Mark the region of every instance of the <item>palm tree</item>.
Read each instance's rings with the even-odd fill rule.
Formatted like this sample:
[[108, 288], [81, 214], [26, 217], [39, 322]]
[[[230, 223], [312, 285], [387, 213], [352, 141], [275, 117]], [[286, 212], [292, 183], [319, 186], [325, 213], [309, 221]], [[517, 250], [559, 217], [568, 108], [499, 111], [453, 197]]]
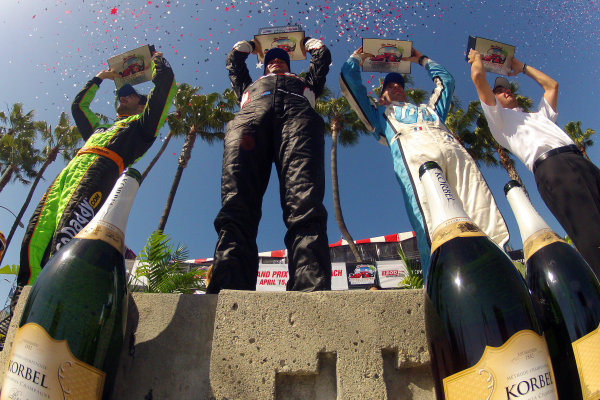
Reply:
[[178, 166], [165, 207], [157, 228], [160, 232], [164, 230], [183, 171], [187, 166], [197, 136], [201, 137], [204, 141], [210, 144], [217, 140], [222, 140], [224, 136], [224, 126], [235, 116], [229, 109], [232, 105], [217, 92], [204, 95], [195, 94], [201, 89], [182, 82], [178, 87], [178, 93], [181, 97], [182, 107], [176, 111], [177, 115], [169, 119], [168, 123], [173, 135], [187, 135], [178, 160]]
[[[178, 90], [173, 100], [176, 111], [171, 113], [167, 119], [167, 123], [170, 118], [181, 118], [182, 114], [181, 109], [189, 104], [189, 95], [184, 91]], [[146, 178], [150, 171], [164, 152], [174, 134], [174, 133], [170, 128], [169, 132], [163, 141], [159, 150], [142, 174], [142, 181]], [[226, 110], [234, 110], [238, 103], [237, 97], [232, 89], [228, 88], [223, 93], [223, 97]]]
[[587, 156], [586, 148], [591, 146], [595, 143], [590, 138], [596, 131], [588, 127], [585, 131], [582, 131], [581, 126], [581, 121], [575, 122], [571, 121], [564, 126], [564, 131], [568, 134], [585, 157], [590, 160], [588, 154]]
[[28, 178], [32, 178], [36, 176], [35, 168], [40, 161], [39, 151], [34, 148], [34, 144], [38, 131], [43, 128], [44, 123], [37, 123], [33, 120], [34, 116], [34, 111], [32, 110], [24, 114], [22, 103], [15, 103], [12, 108], [8, 116], [4, 112], [0, 112], [0, 150], [0, 166], [2, 170], [2, 174], [0, 178], [0, 193], [11, 180], [18, 180], [25, 184], [29, 183]]
[[487, 166], [501, 166], [495, 156], [497, 143], [489, 131], [480, 132], [473, 128], [481, 116], [482, 111], [478, 101], [471, 101], [466, 111], [460, 107], [460, 102], [456, 100], [453, 103], [447, 117], [445, 124], [448, 129], [459, 142], [468, 152], [476, 162], [481, 162]]
[[28, 195], [15, 220], [6, 240], [6, 247], [8, 247], [19, 223], [29, 205], [34, 192], [45, 171], [50, 164], [55, 161], [58, 155], [61, 154], [64, 160], [68, 162], [76, 155], [81, 136], [76, 127], [70, 126], [69, 116], [62, 111], [58, 124], [52, 134], [52, 128], [46, 126], [41, 132], [42, 139], [47, 143], [41, 152], [46, 156], [42, 166], [39, 170], [30, 188]]
[[400, 258], [406, 267], [408, 273], [397, 286], [401, 289], [422, 289], [424, 286], [424, 281], [422, 273], [417, 273], [410, 260], [406, 256], [403, 251], [399, 244], [397, 251]]
[[197, 290], [206, 290], [203, 280], [206, 271], [200, 269], [186, 270], [180, 261], [188, 259], [188, 249], [179, 243], [176, 247], [170, 243], [170, 238], [166, 235], [159, 231], [154, 231], [148, 239], [146, 244], [138, 256], [137, 261], [138, 265], [135, 274], [130, 275], [128, 283], [130, 290], [142, 290], [149, 293], [171, 293], [192, 294]]
[[325, 88], [324, 93], [317, 102], [315, 108], [318, 113], [323, 116], [325, 120], [329, 125], [326, 124], [326, 133], [330, 133], [332, 138], [331, 157], [331, 164], [332, 188], [335, 214], [337, 223], [339, 228], [349, 245], [357, 261], [362, 262], [360, 255], [352, 237], [347, 228], [343, 216], [339, 196], [339, 192], [337, 168], [337, 149], [338, 137], [340, 145], [347, 146], [356, 144], [360, 134], [369, 134], [369, 132], [352, 109], [345, 97], [331, 97], [329, 88]]
[[424, 90], [415, 88], [410, 88], [406, 90], [407, 99], [414, 104], [418, 105], [423, 103], [428, 93]]

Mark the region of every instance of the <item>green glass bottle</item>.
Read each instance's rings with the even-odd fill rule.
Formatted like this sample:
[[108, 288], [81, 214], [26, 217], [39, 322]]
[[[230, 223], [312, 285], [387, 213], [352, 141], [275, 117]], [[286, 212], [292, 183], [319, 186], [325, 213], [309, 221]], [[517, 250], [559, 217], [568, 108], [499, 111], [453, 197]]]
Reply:
[[507, 255], [472, 222], [463, 209], [459, 199], [454, 195], [439, 166], [433, 162], [427, 162], [421, 166], [419, 173], [431, 213], [432, 239], [432, 253], [426, 282], [425, 315], [431, 361], [437, 399], [455, 400], [478, 399], [498, 400], [515, 399], [557, 399], [554, 377], [546, 343], [543, 337], [525, 282]]
[[600, 369], [596, 361], [600, 350], [600, 284], [594, 273], [582, 256], [555, 233], [551, 229], [533, 207], [520, 184], [513, 180], [505, 184], [504, 191], [516, 218], [522, 238], [526, 267], [525, 279], [537, 308], [548, 345], [556, 378], [558, 394], [561, 399], [578, 400], [600, 399]]
[[69, 399], [80, 400], [110, 398], [126, 326], [128, 296], [124, 260], [124, 233], [128, 216], [141, 180], [139, 172], [130, 168], [117, 181], [111, 193], [92, 221], [67, 244], [61, 248], [42, 270], [28, 297], [5, 371], [1, 399]]

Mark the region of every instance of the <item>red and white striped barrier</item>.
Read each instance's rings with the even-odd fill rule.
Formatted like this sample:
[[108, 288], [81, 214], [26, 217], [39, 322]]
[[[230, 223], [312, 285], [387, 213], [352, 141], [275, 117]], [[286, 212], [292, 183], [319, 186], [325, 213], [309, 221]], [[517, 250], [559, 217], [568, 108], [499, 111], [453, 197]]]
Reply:
[[[406, 232], [374, 237], [365, 239], [356, 240], [355, 244], [380, 243], [389, 243], [400, 242], [415, 237], [415, 233], [412, 231], [410, 232]], [[272, 258], [283, 258], [287, 257], [287, 248], [282, 250], [268, 251], [258, 253], [259, 257]], [[201, 259], [184, 260], [185, 263], [194, 264], [204, 263], [213, 261], [213, 258], [205, 258]], [[340, 240], [334, 243], [329, 244], [329, 247], [335, 247], [348, 245], [348, 242], [341, 237]]]

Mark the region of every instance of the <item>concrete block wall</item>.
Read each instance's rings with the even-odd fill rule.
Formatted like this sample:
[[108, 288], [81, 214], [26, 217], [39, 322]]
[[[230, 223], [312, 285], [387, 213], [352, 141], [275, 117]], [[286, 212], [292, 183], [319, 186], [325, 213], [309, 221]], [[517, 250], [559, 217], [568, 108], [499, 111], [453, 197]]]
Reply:
[[[303, 293], [289, 292], [268, 293], [224, 291], [219, 295], [133, 294], [130, 298], [126, 339], [123, 348], [113, 398], [127, 400], [197, 399], [248, 400], [321, 400], [386, 399], [429, 400], [434, 398], [423, 312], [423, 290], [395, 290], [391, 291], [358, 291]], [[5, 349], [0, 354], [3, 374], [19, 319], [29, 288], [25, 288], [7, 337]]]

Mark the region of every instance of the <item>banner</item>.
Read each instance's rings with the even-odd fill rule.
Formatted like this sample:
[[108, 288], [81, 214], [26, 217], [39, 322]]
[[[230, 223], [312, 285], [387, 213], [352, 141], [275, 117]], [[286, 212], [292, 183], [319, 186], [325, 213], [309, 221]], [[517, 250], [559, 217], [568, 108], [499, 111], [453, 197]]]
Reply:
[[375, 285], [376, 273], [376, 268], [374, 262], [348, 262], [346, 265], [346, 274], [348, 282], [348, 287], [350, 290], [355, 289], [367, 289]]
[[333, 262], [332, 265], [332, 273], [331, 286], [331, 290], [348, 290], [348, 283], [346, 275], [346, 262]]
[[386, 260], [384, 261], [377, 261], [377, 275], [379, 286], [383, 289], [399, 288], [399, 284], [408, 274], [408, 270], [406, 264], [401, 260]]
[[288, 264], [265, 264], [261, 263], [260, 262], [256, 287], [256, 291], [285, 291], [288, 279]]

